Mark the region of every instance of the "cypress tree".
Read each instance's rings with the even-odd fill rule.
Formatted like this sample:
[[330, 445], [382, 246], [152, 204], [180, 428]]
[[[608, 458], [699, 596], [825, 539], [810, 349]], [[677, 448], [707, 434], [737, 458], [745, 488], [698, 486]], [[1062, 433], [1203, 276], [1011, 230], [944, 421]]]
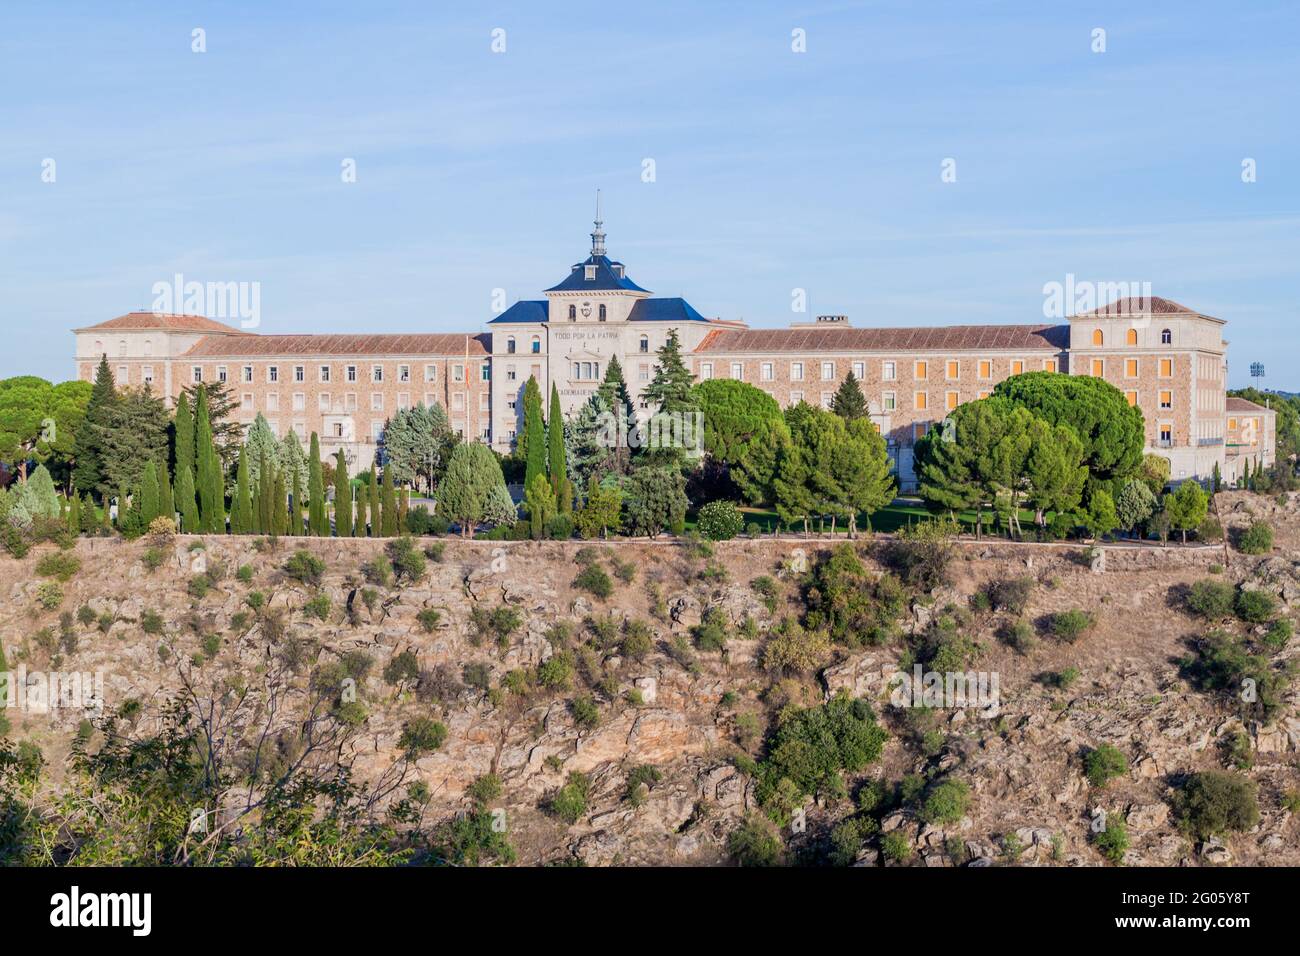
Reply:
[[260, 456], [259, 473], [257, 481], [258, 490], [256, 503], [257, 509], [257, 515], [256, 520], [258, 533], [266, 534], [273, 533], [274, 499], [274, 469], [264, 451]]
[[352, 496], [346, 461], [341, 448], [336, 454], [336, 461], [334, 477], [335, 493], [335, 532], [338, 537], [353, 537], [352, 523], [353, 519], [353, 511]]
[[316, 536], [329, 536], [328, 521], [326, 513], [323, 470], [317, 433], [313, 432], [311, 436], [309, 458], [308, 503], [309, 513], [308, 526], [309, 534]]
[[87, 491], [83, 495], [80, 508], [80, 532], [85, 533], [92, 533], [96, 531], [99, 523], [97, 517], [91, 492]]
[[214, 475], [218, 470], [207, 403], [206, 390], [201, 384], [197, 391], [195, 436], [196, 481], [199, 504], [201, 530], [215, 534], [218, 529], [217, 514], [223, 507], [216, 500]]
[[407, 530], [407, 514], [409, 510], [409, 498], [410, 490], [408, 486], [403, 486], [400, 490], [398, 502], [398, 521], [399, 533], [404, 534]]
[[181, 516], [181, 523], [183, 532], [189, 534], [201, 534], [203, 530], [197, 505], [192, 470], [188, 464], [181, 464], [176, 487], [177, 507]]
[[531, 483], [533, 478], [539, 474], [545, 475], [546, 461], [545, 432], [542, 413], [542, 400], [539, 386], [535, 378], [530, 376], [524, 392], [524, 421], [522, 453], [525, 463], [525, 486]]
[[189, 465], [192, 473], [196, 464], [195, 455], [195, 424], [187, 393], [183, 392], [178, 399], [173, 428], [174, 456], [174, 466], [178, 479], [182, 465]]
[[235, 534], [247, 534], [251, 533], [252, 515], [252, 507], [251, 492], [245, 446], [240, 446], [238, 458], [236, 485], [231, 507], [231, 531]]
[[80, 499], [74, 492], [69, 497], [67, 517], [67, 526], [70, 533], [75, 536], [80, 534], [81, 528]]
[[175, 497], [168, 467], [163, 463], [160, 467], [159, 481], [160, 485], [158, 514], [175, 522]]
[[102, 529], [105, 534], [111, 534], [112, 529], [110, 505], [110, 497], [107, 491], [104, 491], [101, 496], [102, 504]]
[[283, 470], [276, 473], [273, 487], [274, 507], [273, 516], [272, 533], [276, 535], [283, 535], [287, 531], [288, 523], [287, 500], [287, 492]]
[[301, 490], [302, 486], [301, 475], [301, 462], [295, 457], [291, 462], [290, 472], [288, 520], [287, 534], [291, 536], [300, 536], [302, 532]]
[[217, 506], [213, 518], [213, 532], [219, 534], [227, 534], [224, 474], [220, 457], [214, 445], [212, 453], [213, 465], [211, 471], [213, 488], [212, 495]]
[[356, 497], [356, 521], [354, 525], [354, 532], [356, 537], [365, 537], [369, 533], [367, 530], [367, 515], [368, 495], [366, 487], [362, 487]]
[[[550, 479], [553, 490], [558, 497], [565, 489], [567, 478], [563, 418], [557, 386], [553, 383], [547, 424], [548, 466]], [[563, 499], [570, 499], [566, 493], [561, 500], [560, 511], [565, 512], [569, 510]]]
[[371, 527], [369, 533], [372, 538], [381, 536], [382, 527], [381, 514], [381, 501], [378, 478], [376, 470], [377, 465], [372, 465], [369, 476], [367, 491], [369, 499], [369, 506]]
[[143, 520], [143, 524], [147, 527], [159, 513], [159, 490], [156, 465], [154, 461], [150, 460], [146, 464], [143, 475], [139, 505]]
[[384, 537], [396, 537], [398, 532], [398, 520], [396, 494], [391, 468], [385, 467], [384, 471], [382, 495], [382, 533]]

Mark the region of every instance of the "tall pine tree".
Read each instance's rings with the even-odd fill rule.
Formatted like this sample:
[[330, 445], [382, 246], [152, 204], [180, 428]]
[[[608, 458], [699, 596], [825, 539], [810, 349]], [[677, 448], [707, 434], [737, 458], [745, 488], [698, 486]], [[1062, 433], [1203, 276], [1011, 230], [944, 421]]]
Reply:
[[247, 458], [247, 449], [241, 446], [238, 459], [236, 483], [232, 502], [230, 519], [232, 534], [248, 534], [252, 532], [252, 506], [250, 480]]
[[113, 377], [105, 356], [101, 356], [90, 398], [84, 415], [78, 426], [75, 437], [76, 461], [73, 476], [75, 486], [84, 491], [94, 490], [105, 496], [109, 493], [102, 462], [103, 432], [118, 401], [118, 397]]
[[846, 421], [852, 421], [865, 417], [868, 413], [867, 403], [857, 379], [850, 369], [835, 394], [830, 405], [830, 410]]
[[146, 527], [159, 515], [159, 488], [157, 476], [157, 467], [154, 461], [150, 459], [145, 466], [142, 481], [139, 507], [142, 517], [142, 524]]
[[160, 466], [159, 473], [160, 482], [159, 503], [159, 515], [165, 517], [174, 522], [176, 510], [174, 492], [168, 468], [165, 463]]
[[382, 531], [381, 496], [378, 476], [376, 472], [376, 466], [372, 465], [368, 478], [367, 488], [368, 500], [368, 506], [370, 514], [370, 529], [369, 533], [371, 537], [380, 537]]
[[563, 512], [570, 510], [564, 506], [564, 500], [571, 500], [571, 496], [568, 492], [565, 448], [564, 421], [557, 387], [553, 382], [547, 426], [548, 460], [549, 476], [553, 491], [561, 502], [559, 510]]
[[173, 426], [174, 469], [178, 481], [182, 465], [188, 465], [193, 476], [196, 465], [195, 450], [195, 425], [188, 394], [183, 391], [178, 400]]
[[180, 467], [176, 487], [177, 508], [181, 516], [181, 530], [187, 534], [199, 534], [203, 533], [200, 515], [196, 502], [196, 494], [193, 474], [189, 464], [183, 463]]
[[[218, 486], [215, 475], [219, 470], [208, 412], [206, 388], [200, 385], [196, 391], [195, 440], [196, 480], [200, 511], [200, 523], [202, 531], [209, 533], [219, 533], [218, 513], [224, 510], [223, 503], [218, 500], [216, 490]], [[219, 523], [224, 525], [224, 514]]]
[[545, 475], [546, 465], [545, 429], [543, 421], [542, 399], [539, 386], [535, 378], [530, 376], [524, 390], [524, 427], [519, 451], [525, 464], [525, 487], [529, 484], [536, 475]]

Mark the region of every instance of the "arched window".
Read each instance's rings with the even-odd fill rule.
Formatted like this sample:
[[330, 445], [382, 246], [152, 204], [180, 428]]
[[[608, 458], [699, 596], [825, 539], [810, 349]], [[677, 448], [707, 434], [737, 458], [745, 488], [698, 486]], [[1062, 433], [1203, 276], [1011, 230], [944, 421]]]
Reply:
[[147, 356], [153, 356], [153, 343], [152, 339], [146, 339], [144, 343], [144, 354]]
[[540, 353], [540, 338], [537, 336], [533, 336], [531, 342], [531, 352], [535, 354]]
[[516, 350], [516, 339], [511, 335], [507, 340], [507, 354], [515, 354]]
[[604, 304], [599, 304], [598, 318], [600, 322], [605, 322], [607, 318], [606, 305]]
[[1136, 329], [1129, 329], [1126, 333], [1126, 341], [1128, 346], [1136, 346], [1138, 343], [1138, 334]]
[[94, 343], [94, 350], [96, 354], [103, 355], [104, 351], [103, 341], [97, 339]]
[[1164, 328], [1161, 333], [1161, 343], [1165, 345], [1172, 344], [1172, 331], [1168, 328]]
[[128, 347], [127, 342], [124, 338], [119, 341], [119, 352], [120, 356], [126, 356], [128, 353]]
[[576, 305], [570, 304], [568, 307], [568, 319], [571, 321], [576, 321], [577, 314], [576, 311]]
[[1102, 329], [1094, 329], [1092, 335], [1092, 344], [1095, 346], [1100, 346], [1104, 344], [1104, 335]]
[[639, 349], [640, 353], [648, 353], [649, 349], [649, 345], [648, 336], [644, 335], [640, 336]]

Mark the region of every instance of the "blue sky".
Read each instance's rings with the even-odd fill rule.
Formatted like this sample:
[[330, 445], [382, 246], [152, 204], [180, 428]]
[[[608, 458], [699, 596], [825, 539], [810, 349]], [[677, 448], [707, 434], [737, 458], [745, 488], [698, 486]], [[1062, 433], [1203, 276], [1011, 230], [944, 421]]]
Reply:
[[[609, 248], [638, 283], [660, 295], [682, 295], [703, 313], [770, 328], [791, 322], [792, 289], [806, 289], [809, 313], [847, 313], [857, 326], [1043, 322], [1043, 283], [1066, 280], [1151, 282], [1153, 292], [1229, 320], [1231, 385], [1247, 384], [1250, 361], [1265, 361], [1270, 387], [1299, 389], [1300, 132], [1294, 98], [1300, 83], [1300, 6], [1290, 2], [1011, 3], [943, 2], [549, 4], [324, 2], [5, 4], [0, 13], [0, 322], [6, 337], [0, 373], [71, 377], [72, 329], [151, 304], [153, 284], [181, 272], [187, 280], [260, 283], [262, 332], [480, 330], [492, 316], [492, 292], [534, 299], [587, 253], [596, 187], [603, 189]], [[207, 53], [191, 52], [193, 28], [206, 31]], [[343, 159], [356, 159], [357, 182], [341, 182]], [[1242, 159], [1256, 160], [1257, 182], [1242, 183]], [[793, 29], [806, 31], [806, 53], [791, 51]], [[941, 182], [941, 163], [956, 160], [956, 182]], [[56, 182], [41, 182], [43, 160], [55, 159]], [[1094, 28], [1106, 30], [1106, 52], [1092, 52]], [[505, 30], [505, 53], [491, 51], [493, 29]], [[643, 160], [655, 161], [655, 181], [643, 182]]]

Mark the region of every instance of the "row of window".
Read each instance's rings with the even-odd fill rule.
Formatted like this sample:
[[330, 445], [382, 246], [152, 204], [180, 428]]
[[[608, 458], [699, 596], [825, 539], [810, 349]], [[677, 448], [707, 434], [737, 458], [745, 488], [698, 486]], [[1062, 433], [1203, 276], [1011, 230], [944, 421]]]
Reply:
[[[882, 360], [880, 364], [880, 377], [882, 381], [893, 381], [898, 379], [899, 363], [892, 360]], [[961, 378], [963, 360], [947, 360], [942, 363], [946, 380], [957, 380]], [[994, 376], [993, 360], [983, 359], [975, 361], [978, 379], [992, 380]], [[820, 362], [820, 377], [824, 382], [837, 380], [837, 363], [833, 361]], [[805, 381], [806, 363], [792, 360], [789, 364], [789, 381]], [[931, 362], [927, 360], [916, 360], [913, 364], [913, 376], [915, 380], [927, 380]], [[775, 362], [760, 362], [759, 377], [762, 382], [775, 380]], [[851, 362], [852, 374], [860, 381], [865, 380], [867, 368], [864, 361]], [[699, 378], [710, 379], [714, 377], [715, 365], [711, 362], [702, 362], [699, 367]], [[730, 367], [730, 377], [739, 380], [744, 379], [744, 362], [731, 362]], [[1010, 375], [1018, 375], [1024, 373], [1028, 367], [1026, 361], [1017, 359], [1010, 362]], [[1057, 358], [1041, 359], [1042, 371], [1057, 372], [1059, 367]]]
[[[330, 423], [325, 433], [325, 438], [337, 441], [349, 441], [353, 440], [350, 425], [337, 421]], [[372, 422], [370, 439], [376, 443], [382, 441], [385, 421]], [[306, 441], [309, 437], [306, 423], [297, 419], [291, 426], [291, 430], [302, 440]], [[454, 421], [450, 425], [455, 434], [463, 439], [465, 431], [464, 422]], [[277, 438], [282, 438], [278, 420], [266, 420], [271, 431]], [[490, 440], [490, 429], [484, 428], [480, 434], [484, 441]]]
[[[518, 354], [517, 342], [515, 336], [507, 336], [506, 341], [506, 354]], [[643, 354], [650, 353], [650, 341], [648, 336], [642, 335], [638, 341], [638, 351]], [[539, 354], [541, 350], [541, 343], [540, 336], [533, 335], [529, 343], [531, 354]], [[605, 321], [605, 306], [601, 305], [600, 310], [600, 321]], [[570, 319], [573, 320], [575, 316], [575, 306], [570, 305]]]
[[[1127, 358], [1123, 360], [1124, 378], [1136, 378], [1140, 376], [1141, 360], [1136, 358]], [[1172, 358], [1159, 358], [1158, 363], [1158, 378], [1172, 378], [1174, 374], [1174, 364]], [[1102, 358], [1093, 358], [1090, 364], [1090, 376], [1100, 378], [1105, 376], [1106, 364], [1107, 360]]]
[[[358, 408], [358, 394], [354, 392], [342, 393], [338, 412], [355, 412]], [[324, 415], [336, 411], [331, 393], [318, 393], [318, 411]], [[241, 395], [240, 407], [242, 411], [257, 412], [255, 394], [246, 392]], [[293, 411], [306, 411], [307, 393], [296, 392], [291, 395], [291, 407]], [[381, 411], [385, 410], [385, 395], [381, 392], [371, 392], [370, 397], [370, 411]], [[276, 412], [280, 410], [280, 394], [269, 393], [264, 396], [265, 411]], [[460, 411], [466, 408], [466, 397], [464, 392], [454, 392], [451, 396], [451, 411]], [[411, 392], [399, 392], [396, 396], [396, 408], [401, 411], [412, 407]], [[479, 393], [479, 409], [484, 412], [488, 411], [490, 398], [487, 392]], [[440, 402], [439, 396], [434, 393], [424, 393], [423, 402], [427, 407]]]
[[[369, 365], [369, 382], [382, 383], [388, 379], [387, 367], [381, 364]], [[326, 364], [316, 365], [316, 381], [320, 383], [331, 383], [334, 375], [333, 366]], [[343, 381], [358, 382], [362, 373], [362, 367], [354, 364], [343, 366]], [[412, 379], [412, 366], [408, 364], [398, 364], [395, 370], [395, 381], [409, 383]], [[305, 382], [307, 377], [307, 367], [303, 365], [292, 365], [289, 370], [292, 382]], [[281, 382], [280, 365], [265, 365], [265, 381], [269, 383]], [[452, 382], [465, 382], [465, 364], [456, 363], [449, 366]], [[240, 382], [249, 383], [254, 382], [255, 370], [253, 365], [243, 365], [239, 370]], [[425, 364], [424, 369], [424, 382], [437, 382], [437, 364]], [[219, 364], [215, 369], [215, 381], [223, 383], [229, 381], [229, 368]], [[191, 368], [192, 382], [197, 384], [204, 381], [204, 366], [196, 365]], [[490, 363], [485, 362], [480, 365], [480, 381], [490, 381], [491, 376]], [[146, 367], [146, 372], [151, 375], [152, 367]]]
[[[1164, 410], [1172, 409], [1173, 405], [1172, 394], [1174, 393], [1170, 390], [1158, 390], [1158, 408]], [[1137, 406], [1140, 402], [1140, 393], [1135, 390], [1130, 390], [1125, 392], [1125, 396], [1127, 401], [1130, 406]]]
[[[1095, 328], [1091, 335], [1092, 346], [1105, 346], [1105, 334], [1102, 328]], [[1126, 329], [1125, 342], [1126, 346], [1138, 346], [1138, 330], [1134, 328]], [[1160, 344], [1170, 346], [1173, 342], [1173, 331], [1169, 328], [1163, 328], [1160, 333]]]

